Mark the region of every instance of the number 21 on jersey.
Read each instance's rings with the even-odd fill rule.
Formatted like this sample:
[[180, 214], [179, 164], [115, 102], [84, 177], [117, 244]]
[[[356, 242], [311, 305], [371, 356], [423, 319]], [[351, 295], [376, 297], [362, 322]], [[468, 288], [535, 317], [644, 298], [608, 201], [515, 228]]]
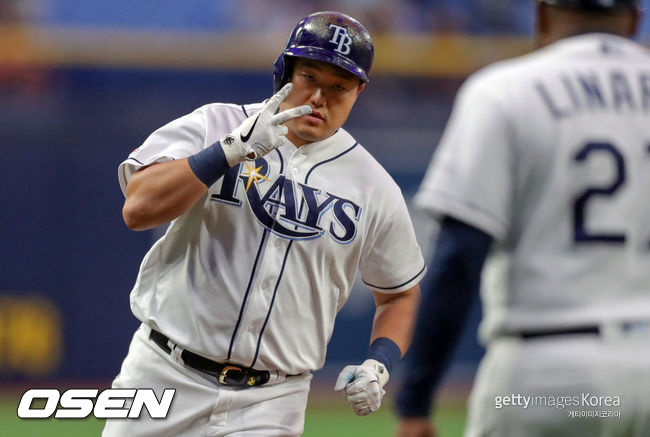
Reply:
[[[623, 245], [627, 240], [627, 236], [622, 230], [609, 232], [590, 232], [585, 225], [589, 202], [599, 198], [608, 198], [625, 189], [626, 174], [627, 170], [624, 156], [614, 144], [607, 142], [588, 142], [572, 157], [577, 165], [583, 165], [588, 161], [598, 155], [607, 157], [615, 165], [615, 174], [613, 180], [606, 184], [588, 187], [574, 199], [573, 208], [573, 238], [575, 243], [602, 243], [616, 245]], [[650, 161], [650, 142], [645, 149], [647, 159]], [[646, 200], [650, 201], [650, 186], [649, 191]], [[650, 239], [647, 243], [646, 248], [650, 248]]]

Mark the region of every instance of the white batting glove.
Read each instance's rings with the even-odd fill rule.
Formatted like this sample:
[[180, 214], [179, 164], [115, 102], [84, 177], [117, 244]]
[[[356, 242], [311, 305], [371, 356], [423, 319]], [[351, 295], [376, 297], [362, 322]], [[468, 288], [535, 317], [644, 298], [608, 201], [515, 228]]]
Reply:
[[356, 414], [362, 416], [367, 415], [379, 409], [383, 397], [385, 393], [383, 386], [387, 383], [389, 376], [387, 369], [382, 363], [372, 359], [367, 359], [362, 364], [357, 366], [353, 365], [346, 366], [339, 374], [334, 389], [336, 391], [344, 390], [345, 398]]
[[281, 104], [291, 92], [293, 85], [288, 83], [268, 100], [260, 112], [244, 120], [241, 125], [231, 133], [221, 138], [220, 143], [228, 163], [232, 166], [246, 159], [254, 160], [265, 155], [282, 144], [282, 137], [288, 133], [288, 128], [282, 124], [289, 120], [311, 113], [313, 109], [308, 105], [291, 108], [282, 112], [275, 114]]

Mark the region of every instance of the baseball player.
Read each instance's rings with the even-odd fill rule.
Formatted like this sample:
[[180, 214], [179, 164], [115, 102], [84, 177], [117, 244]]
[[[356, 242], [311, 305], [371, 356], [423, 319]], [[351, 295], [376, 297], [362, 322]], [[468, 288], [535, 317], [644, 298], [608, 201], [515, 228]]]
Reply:
[[459, 92], [448, 125], [415, 200], [418, 205], [439, 219], [440, 228], [417, 322], [403, 387], [396, 398], [400, 417], [399, 437], [434, 436], [428, 416], [432, 405], [432, 389], [437, 386], [474, 294], [478, 293], [482, 267], [493, 242], [496, 257], [482, 295], [484, 316], [479, 333], [488, 350], [479, 368], [469, 402], [466, 437], [611, 436], [650, 436], [650, 194], [650, 53], [632, 40], [640, 18], [638, 0], [539, 0], [537, 4], [537, 52], [487, 67], [468, 79]]
[[107, 420], [104, 436], [292, 436], [301, 435], [312, 370], [322, 368], [336, 315], [350, 295], [357, 271], [374, 294], [377, 308], [367, 355], [360, 351], [361, 364], [344, 367], [336, 384], [355, 412], [363, 416], [379, 408], [391, 368], [407, 349], [419, 293], [418, 282], [426, 270], [400, 189], [373, 157], [342, 127], [359, 94], [367, 84], [374, 51], [370, 34], [356, 19], [337, 12], [318, 12], [305, 17], [295, 28], [274, 66], [274, 95], [265, 102], [252, 104], [208, 104], [158, 129], [119, 166], [119, 182], [125, 194], [123, 217], [129, 228], [142, 231], [171, 221], [166, 233], [146, 254], [130, 297], [133, 314], [143, 323], [135, 334], [127, 356], [113, 384], [114, 388], [176, 388], [175, 398], [166, 420], [152, 420], [145, 414], [138, 420]]

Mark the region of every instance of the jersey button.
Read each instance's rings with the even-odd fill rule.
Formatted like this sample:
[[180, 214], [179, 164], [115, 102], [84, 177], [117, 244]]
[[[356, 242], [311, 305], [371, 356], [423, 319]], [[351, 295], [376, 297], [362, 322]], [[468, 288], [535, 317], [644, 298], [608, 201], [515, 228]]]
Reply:
[[291, 172], [294, 177], [297, 177], [299, 173], [298, 169], [297, 168], [293, 168]]

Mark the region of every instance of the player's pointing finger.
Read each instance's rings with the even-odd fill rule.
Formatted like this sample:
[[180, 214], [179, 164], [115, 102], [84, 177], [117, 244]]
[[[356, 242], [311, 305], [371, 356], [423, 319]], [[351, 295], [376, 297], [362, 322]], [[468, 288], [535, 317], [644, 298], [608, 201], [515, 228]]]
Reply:
[[284, 123], [289, 120], [308, 114], [312, 112], [311, 106], [307, 105], [302, 105], [302, 106], [291, 108], [281, 112], [275, 115], [271, 118], [271, 124], [277, 125]]
[[264, 109], [269, 110], [272, 114], [277, 110], [279, 106], [287, 97], [291, 92], [293, 85], [292, 83], [287, 83], [275, 94], [269, 99], [264, 108]]

